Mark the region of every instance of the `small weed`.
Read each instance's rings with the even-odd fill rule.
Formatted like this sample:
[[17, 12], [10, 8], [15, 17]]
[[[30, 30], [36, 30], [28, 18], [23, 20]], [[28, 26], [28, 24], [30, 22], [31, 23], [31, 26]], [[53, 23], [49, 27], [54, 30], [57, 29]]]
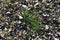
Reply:
[[23, 20], [25, 23], [26, 24], [30, 26], [31, 30], [31, 32], [37, 32], [42, 26], [42, 24], [38, 21], [40, 21], [39, 18], [35, 12], [35, 9], [29, 9], [31, 10], [26, 10], [21, 13], [23, 18]]

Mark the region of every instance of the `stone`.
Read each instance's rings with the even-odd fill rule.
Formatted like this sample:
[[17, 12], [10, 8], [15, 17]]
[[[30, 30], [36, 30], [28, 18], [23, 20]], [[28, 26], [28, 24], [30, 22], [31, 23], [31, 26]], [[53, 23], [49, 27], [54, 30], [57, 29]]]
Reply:
[[23, 19], [23, 17], [19, 15], [19, 19]]
[[45, 28], [46, 30], [50, 28], [49, 27], [48, 25], [45, 25]]

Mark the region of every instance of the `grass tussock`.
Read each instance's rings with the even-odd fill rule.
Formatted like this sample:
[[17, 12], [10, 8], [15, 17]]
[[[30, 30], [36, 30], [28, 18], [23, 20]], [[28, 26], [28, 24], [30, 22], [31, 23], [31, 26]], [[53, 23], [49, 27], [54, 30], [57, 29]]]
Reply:
[[33, 9], [29, 9], [31, 10], [26, 10], [21, 13], [23, 18], [23, 20], [25, 23], [26, 24], [30, 26], [31, 30], [31, 32], [37, 32], [42, 26], [42, 24], [38, 21], [40, 21], [39, 18], [35, 12], [35, 10]]

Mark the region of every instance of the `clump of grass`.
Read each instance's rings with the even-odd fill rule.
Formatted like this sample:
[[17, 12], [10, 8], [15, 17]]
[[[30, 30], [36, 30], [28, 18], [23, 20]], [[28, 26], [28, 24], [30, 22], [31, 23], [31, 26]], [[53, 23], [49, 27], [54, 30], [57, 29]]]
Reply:
[[31, 30], [31, 32], [37, 32], [42, 26], [41, 22], [40, 24], [40, 19], [39, 18], [35, 12], [35, 9], [31, 8], [33, 9], [23, 11], [21, 14], [22, 14], [23, 20], [25, 23], [26, 24], [30, 26]]

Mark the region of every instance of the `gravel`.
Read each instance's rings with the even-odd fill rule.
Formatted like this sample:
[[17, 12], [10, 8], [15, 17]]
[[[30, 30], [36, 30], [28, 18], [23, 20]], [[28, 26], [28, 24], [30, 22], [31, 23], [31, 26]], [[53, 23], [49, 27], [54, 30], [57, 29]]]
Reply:
[[[11, 0], [11, 2], [10, 3], [5, 1], [6, 0], [0, 0], [0, 40], [60, 40], [60, 0]], [[21, 12], [26, 9], [30, 10], [29, 9], [33, 7], [34, 7], [36, 10], [37, 15], [40, 17], [42, 23], [41, 24], [43, 25], [41, 29], [40, 28], [39, 33], [38, 35], [36, 31], [36, 33], [30, 32], [29, 24], [27, 27], [24, 27], [24, 24], [26, 24], [22, 21], [23, 17], [21, 16]]]

